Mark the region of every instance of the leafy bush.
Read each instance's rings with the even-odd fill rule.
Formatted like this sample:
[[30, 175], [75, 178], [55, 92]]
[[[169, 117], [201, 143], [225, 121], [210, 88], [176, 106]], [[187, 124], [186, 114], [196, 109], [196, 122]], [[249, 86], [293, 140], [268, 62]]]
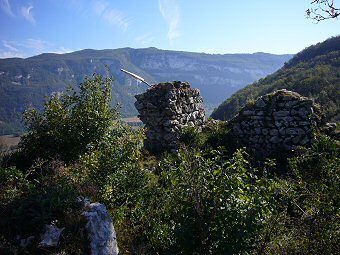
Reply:
[[24, 114], [24, 122], [28, 132], [23, 136], [19, 145], [19, 151], [14, 157], [15, 163], [23, 168], [28, 168], [38, 158], [47, 159], [58, 158], [66, 163], [72, 163], [89, 150], [89, 147], [96, 147], [103, 137], [107, 135], [113, 125], [114, 121], [118, 116], [116, 109], [110, 106], [111, 98], [111, 85], [112, 79], [108, 77], [104, 79], [101, 75], [95, 74], [90, 78], [88, 76], [80, 85], [78, 93], [74, 88], [70, 88], [66, 93], [55, 93], [49, 100], [45, 102], [43, 111], [39, 112], [35, 109], [29, 109]]
[[264, 242], [260, 249], [260, 252], [274, 254], [337, 254], [340, 250], [339, 225], [340, 191], [340, 162], [339, 158], [340, 154], [340, 148], [339, 143], [325, 136], [322, 136], [317, 138], [312, 147], [307, 149], [289, 160], [292, 176], [285, 178], [279, 178], [276, 183], [276, 211], [272, 214], [271, 218], [265, 225], [265, 230], [262, 235]]
[[27, 179], [25, 174], [23, 173], [19, 170], [14, 167], [8, 168], [6, 168], [0, 167], [0, 205], [2, 205], [10, 202], [15, 199], [20, 197], [30, 188], [31, 184]]
[[[0, 249], [6, 242], [11, 251], [20, 250], [20, 239], [24, 239], [34, 235], [34, 243], [37, 244], [38, 238], [44, 229], [44, 224], [55, 224], [60, 227], [59, 220], [63, 218], [63, 215], [77, 208], [76, 198], [78, 194], [71, 182], [66, 176], [58, 175], [50, 175], [32, 179], [22, 172], [14, 168], [1, 169], [1, 177], [6, 177], [5, 182], [2, 181], [2, 187], [0, 209], [1, 213], [0, 222], [0, 236], [3, 240], [0, 243]], [[29, 247], [31, 253], [37, 253], [36, 248]], [[36, 169], [32, 168], [31, 171], [35, 171], [40, 166], [36, 164]], [[59, 169], [51, 169], [47, 172], [57, 171]], [[50, 164], [50, 168], [56, 165]]]
[[[24, 135], [17, 152], [12, 155], [11, 159], [14, 164], [19, 166], [24, 171], [6, 169], [0, 173], [9, 176], [16, 175], [30, 184], [30, 188], [24, 194], [21, 190], [10, 199], [10, 189], [15, 186], [11, 180], [1, 183], [4, 190], [3, 197], [2, 211], [6, 212], [9, 216], [6, 221], [1, 221], [4, 230], [3, 235], [8, 241], [15, 234], [22, 236], [41, 232], [44, 224], [48, 224], [57, 221], [64, 226], [69, 226], [77, 232], [76, 223], [82, 221], [75, 220], [74, 225], [67, 215], [73, 215], [75, 219], [81, 217], [72, 213], [76, 204], [77, 196], [82, 195], [103, 202], [113, 210], [118, 219], [121, 214], [122, 221], [127, 218], [134, 222], [138, 221], [132, 212], [131, 208], [136, 207], [137, 201], [141, 200], [142, 190], [147, 180], [146, 172], [139, 171], [139, 159], [144, 136], [142, 129], [135, 131], [118, 120], [118, 114], [115, 108], [110, 108], [111, 96], [111, 78], [103, 78], [96, 74], [91, 78], [86, 78], [79, 88], [79, 92], [71, 88], [65, 93], [53, 95], [46, 103], [42, 112], [32, 109], [26, 111], [24, 116], [28, 132]], [[72, 241], [64, 250], [73, 251]], [[18, 224], [18, 228], [9, 228], [13, 223]]]
[[176, 157], [169, 156], [160, 163], [163, 171], [160, 182], [164, 188], [162, 202], [164, 209], [160, 210], [161, 214], [159, 218], [163, 219], [162, 227], [157, 228], [156, 236], [164, 238], [154, 245], [165, 254], [236, 254], [249, 252], [256, 242], [256, 233], [261, 227], [261, 222], [264, 216], [269, 210], [265, 187], [255, 174], [256, 170], [251, 168], [246, 158], [245, 152], [241, 150], [236, 151], [230, 160], [225, 158], [222, 151], [214, 150], [202, 152], [193, 148], [190, 153], [188, 148], [183, 148]]
[[204, 149], [202, 148], [213, 148], [217, 149], [219, 147], [224, 147], [228, 153], [231, 156], [236, 150], [239, 146], [236, 140], [233, 136], [230, 130], [227, 126], [226, 122], [222, 122], [212, 120], [208, 120], [208, 121], [205, 125], [202, 130], [196, 127], [186, 127], [181, 130], [180, 142], [188, 146]]

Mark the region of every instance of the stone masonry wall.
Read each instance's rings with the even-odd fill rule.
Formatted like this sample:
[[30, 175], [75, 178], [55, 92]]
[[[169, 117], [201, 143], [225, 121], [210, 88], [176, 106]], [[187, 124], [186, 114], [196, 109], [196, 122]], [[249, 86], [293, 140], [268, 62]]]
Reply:
[[162, 83], [154, 85], [144, 93], [135, 96], [137, 100], [135, 106], [139, 113], [139, 117], [147, 129], [145, 145], [148, 150], [155, 152], [160, 152], [166, 150], [176, 150], [178, 145], [179, 132], [182, 127], [187, 126], [196, 126], [200, 127], [205, 122], [205, 114], [203, 106], [203, 102], [198, 89], [190, 88], [189, 83], [177, 81], [172, 82]]
[[317, 128], [320, 118], [318, 114], [318, 108], [313, 104], [312, 100], [302, 96], [297, 93], [285, 90], [279, 90], [273, 93], [268, 94], [257, 99], [253, 104], [249, 104], [242, 109], [228, 124], [234, 134], [241, 143], [259, 153], [263, 153], [267, 155], [278, 149], [289, 150], [293, 150], [298, 146], [307, 146], [311, 144], [313, 136], [313, 130]]

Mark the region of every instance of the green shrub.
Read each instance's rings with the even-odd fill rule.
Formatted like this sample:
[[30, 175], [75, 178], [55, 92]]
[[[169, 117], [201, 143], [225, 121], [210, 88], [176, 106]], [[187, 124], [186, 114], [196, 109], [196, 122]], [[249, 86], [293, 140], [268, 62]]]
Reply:
[[325, 136], [319, 136], [311, 147], [301, 151], [299, 155], [289, 159], [289, 164], [291, 175], [285, 178], [279, 178], [276, 183], [275, 187], [276, 197], [276, 209], [269, 220], [265, 223], [265, 230], [262, 234], [263, 244], [259, 249], [262, 253], [277, 254], [338, 254], [340, 250], [340, 242], [339, 233], [340, 225], [339, 221], [340, 195], [340, 150], [339, 143]]
[[27, 179], [25, 174], [19, 170], [14, 167], [6, 168], [0, 167], [0, 205], [3, 205], [10, 202], [15, 199], [20, 197], [25, 194], [26, 191], [30, 188], [31, 184]]
[[[3, 239], [2, 244], [7, 243], [13, 248], [20, 250], [19, 244], [20, 240], [33, 236], [35, 237], [34, 242], [36, 246], [40, 235], [44, 230], [44, 225], [53, 223], [59, 227], [63, 227], [59, 221], [63, 216], [66, 213], [77, 208], [76, 198], [78, 195], [72, 184], [66, 177], [52, 178], [50, 176], [38, 179], [34, 179], [29, 182], [24, 178], [22, 178], [22, 173], [18, 174], [17, 170], [13, 169], [9, 169], [11, 173], [10, 177], [15, 175], [20, 178], [16, 180], [22, 183], [18, 191], [16, 196], [6, 196], [0, 205], [0, 209], [2, 216], [0, 219], [0, 235]], [[28, 251], [32, 253], [37, 253], [36, 248], [28, 247]], [[7, 194], [11, 191], [11, 187], [6, 187], [5, 192]]]
[[71, 88], [65, 93], [57, 93], [51, 96], [49, 100], [45, 102], [43, 111], [39, 112], [35, 109], [28, 109], [24, 114], [24, 120], [27, 132], [22, 138], [18, 148], [19, 150], [13, 158], [16, 164], [23, 168], [29, 168], [37, 158], [48, 159], [58, 158], [68, 164], [77, 160], [82, 155], [88, 151], [90, 147], [96, 147], [101, 140], [109, 133], [114, 121], [118, 116], [116, 109], [110, 106], [111, 98], [111, 87], [112, 79], [108, 77], [104, 79], [101, 75], [95, 74], [91, 77], [86, 77], [84, 81], [80, 84], [79, 91]]
[[226, 122], [218, 122], [209, 120], [206, 124], [202, 130], [196, 127], [186, 127], [181, 130], [180, 142], [188, 146], [200, 148], [213, 148], [217, 149], [219, 147], [224, 147], [227, 151], [230, 157], [236, 149], [240, 147], [237, 142], [237, 141], [230, 131], [228, 127]]
[[246, 154], [241, 150], [236, 151], [230, 160], [226, 159], [220, 151], [215, 150], [201, 151], [194, 149], [182, 148], [177, 156], [169, 156], [161, 162], [162, 174], [160, 182], [164, 188], [162, 200], [160, 200], [164, 207], [160, 212], [157, 223], [162, 222], [164, 223], [156, 226], [153, 230], [158, 237], [162, 237], [161, 241], [154, 239], [154, 245], [164, 254], [243, 254], [251, 251], [256, 242], [256, 234], [261, 227], [262, 218], [269, 212], [265, 186], [255, 175], [256, 170], [251, 168], [246, 158]]

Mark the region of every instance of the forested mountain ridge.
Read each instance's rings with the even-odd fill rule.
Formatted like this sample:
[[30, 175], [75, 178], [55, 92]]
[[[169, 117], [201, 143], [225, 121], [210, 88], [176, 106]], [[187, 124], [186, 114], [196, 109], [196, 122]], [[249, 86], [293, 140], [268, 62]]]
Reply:
[[340, 122], [340, 116], [340, 35], [329, 39], [323, 42], [309, 47], [297, 54], [278, 71], [254, 83], [249, 85], [237, 92], [229, 98], [216, 109], [214, 111], [211, 116], [216, 119], [226, 120], [232, 118], [237, 112], [246, 102], [278, 89], [286, 89], [298, 92], [302, 95], [313, 98], [315, 102], [321, 105], [326, 117], [326, 121], [331, 121]]
[[94, 72], [104, 73], [104, 66], [107, 65], [115, 80], [113, 84], [113, 104], [120, 103], [122, 106], [121, 110], [124, 116], [132, 116], [137, 114], [134, 105], [134, 95], [145, 90], [145, 85], [139, 85], [120, 72], [121, 68], [127, 69], [145, 78], [148, 82], [153, 83], [165, 81], [179, 80], [191, 82], [192, 86], [200, 89], [207, 106], [216, 106], [226, 98], [246, 84], [254, 81], [280, 68], [293, 55], [275, 55], [263, 53], [245, 54], [227, 54], [223, 55], [161, 50], [154, 48], [139, 49], [124, 48], [112, 50], [94, 50], [88, 49], [66, 54], [53, 54], [47, 53], [24, 59], [18, 58], [0, 59], [0, 134], [10, 133], [16, 130], [20, 124], [21, 114], [27, 106], [32, 105], [40, 110], [45, 97], [54, 92], [63, 91], [69, 84], [78, 85], [86, 75], [90, 75]]

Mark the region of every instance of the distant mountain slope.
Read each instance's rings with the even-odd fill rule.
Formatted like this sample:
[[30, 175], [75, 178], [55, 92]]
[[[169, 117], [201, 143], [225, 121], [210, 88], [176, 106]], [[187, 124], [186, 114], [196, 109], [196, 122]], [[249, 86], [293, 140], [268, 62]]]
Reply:
[[321, 105], [328, 121], [340, 122], [340, 36], [329, 39], [323, 42], [309, 47], [297, 54], [278, 71], [238, 91], [219, 106], [211, 115], [214, 119], [226, 120], [232, 118], [237, 112], [246, 102], [273, 91], [282, 88], [295, 91], [301, 94], [312, 98]]
[[123, 68], [129, 70], [143, 77], [148, 81], [152, 83], [164, 81], [181, 80], [190, 82], [192, 86], [200, 89], [206, 105], [215, 107], [224, 99], [243, 86], [260, 78], [280, 68], [284, 62], [290, 59], [292, 55], [275, 55], [263, 53], [214, 55], [201, 53], [184, 52], [161, 50], [154, 48], [139, 49], [124, 48], [112, 50], [84, 50], [66, 54], [44, 54], [24, 59], [17, 58], [5, 59], [0, 59], [0, 134], [10, 133], [19, 127], [20, 119], [20, 113], [29, 105], [41, 108], [45, 97], [54, 92], [64, 90], [69, 84], [79, 84], [86, 75], [90, 75], [94, 72], [104, 73], [104, 66], [108, 65], [109, 69], [115, 80], [113, 87], [113, 102], [122, 104], [121, 110], [124, 116], [132, 116], [137, 114], [134, 105], [134, 95], [145, 90], [145, 85], [137, 85], [136, 81], [131, 80], [119, 70]]

